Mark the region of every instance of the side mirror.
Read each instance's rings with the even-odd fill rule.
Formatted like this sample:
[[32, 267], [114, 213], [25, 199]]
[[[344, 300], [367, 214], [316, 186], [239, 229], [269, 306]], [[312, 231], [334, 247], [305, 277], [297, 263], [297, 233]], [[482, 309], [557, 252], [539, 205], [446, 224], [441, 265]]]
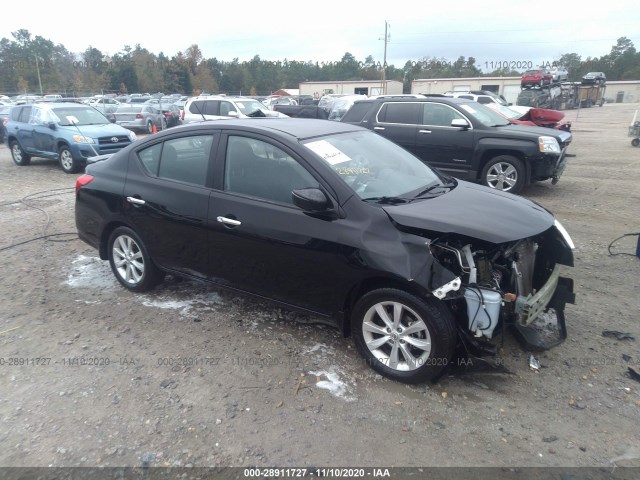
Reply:
[[310, 213], [315, 213], [326, 212], [329, 206], [329, 202], [324, 192], [317, 188], [305, 188], [292, 191], [292, 197], [293, 203], [304, 211]]
[[47, 124], [48, 128], [52, 130], [56, 130], [57, 127], [55, 122], [48, 122]]
[[237, 111], [233, 110], [234, 111], [229, 111], [228, 114], [229, 117], [233, 117], [237, 118], [239, 116]]
[[469, 129], [470, 127], [469, 123], [466, 120], [462, 119], [453, 119], [451, 123], [451, 127], [456, 127], [465, 130]]

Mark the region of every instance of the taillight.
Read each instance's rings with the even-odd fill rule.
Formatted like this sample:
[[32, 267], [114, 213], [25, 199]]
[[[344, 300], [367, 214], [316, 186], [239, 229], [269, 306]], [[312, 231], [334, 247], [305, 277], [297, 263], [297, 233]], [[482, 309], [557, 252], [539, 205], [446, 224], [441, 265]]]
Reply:
[[183, 120], [184, 120], [184, 114], [185, 116], [184, 110], [181, 110], [180, 115], [180, 119]]
[[94, 178], [92, 175], [84, 174], [77, 178], [75, 190], [76, 190], [76, 194], [77, 194], [80, 188], [90, 183]]
[[137, 113], [135, 118], [138, 119], [142, 119], [144, 118], [142, 114], [141, 113]]
[[6, 126], [8, 123], [8, 118], [5, 118], [3, 121], [3, 125]]

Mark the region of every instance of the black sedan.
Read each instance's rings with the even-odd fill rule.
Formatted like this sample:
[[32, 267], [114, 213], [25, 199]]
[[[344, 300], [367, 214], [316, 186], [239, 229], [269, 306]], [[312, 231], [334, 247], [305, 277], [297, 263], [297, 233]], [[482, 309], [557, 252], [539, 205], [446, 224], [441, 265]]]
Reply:
[[504, 327], [512, 327], [528, 346], [548, 348], [532, 325], [544, 313], [545, 325], [555, 317], [558, 329], [558, 343], [565, 338], [564, 306], [573, 300], [572, 281], [559, 275], [560, 265], [573, 265], [572, 240], [559, 222], [547, 210], [523, 198], [440, 175], [410, 153], [380, 135], [357, 126], [320, 120], [260, 118], [209, 122], [180, 126], [144, 139], [107, 158], [98, 156], [77, 181], [75, 217], [80, 238], [98, 250], [101, 259], [109, 260], [116, 279], [130, 291], [147, 291], [161, 282], [166, 273], [205, 280], [224, 287], [270, 299], [286, 307], [333, 319], [345, 336], [351, 335], [369, 365], [383, 375], [404, 382], [419, 382], [436, 377], [450, 363], [458, 346], [471, 355], [495, 355], [495, 336]]

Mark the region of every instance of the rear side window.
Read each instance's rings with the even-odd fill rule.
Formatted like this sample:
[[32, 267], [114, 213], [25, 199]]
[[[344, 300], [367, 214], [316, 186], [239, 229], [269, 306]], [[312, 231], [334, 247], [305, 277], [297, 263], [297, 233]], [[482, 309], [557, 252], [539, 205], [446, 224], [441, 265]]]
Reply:
[[24, 106], [26, 107], [22, 107], [21, 111], [17, 120], [20, 122], [24, 122], [25, 123], [29, 122], [32, 110], [32, 106]]
[[342, 120], [343, 122], [354, 123], [360, 123], [371, 108], [372, 103], [354, 103], [352, 106], [343, 117]]
[[383, 123], [405, 124], [418, 125], [418, 115], [421, 110], [421, 105], [417, 103], [386, 103], [378, 114], [378, 122]]
[[479, 102], [477, 103], [486, 104], [493, 103], [493, 101], [488, 97], [484, 97], [480, 96], [477, 101]]
[[189, 107], [189, 112], [193, 114], [200, 115], [220, 115], [220, 101], [202, 100], [196, 100], [191, 103]]
[[210, 156], [213, 140], [213, 135], [200, 135], [168, 140], [163, 143], [156, 144], [139, 151], [138, 155], [145, 170], [152, 176], [198, 185], [205, 186]]

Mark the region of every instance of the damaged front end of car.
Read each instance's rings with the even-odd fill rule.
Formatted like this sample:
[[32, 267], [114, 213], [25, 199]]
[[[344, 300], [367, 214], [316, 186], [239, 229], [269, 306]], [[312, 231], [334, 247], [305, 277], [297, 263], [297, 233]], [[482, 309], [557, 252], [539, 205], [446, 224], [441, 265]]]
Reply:
[[497, 244], [454, 234], [447, 234], [428, 242], [430, 252], [440, 265], [455, 275], [455, 280], [433, 290], [433, 294], [447, 304], [457, 321], [460, 338], [467, 351], [475, 356], [495, 355], [495, 345], [491, 341], [502, 330], [511, 329], [520, 342], [528, 349], [537, 351], [549, 349], [564, 341], [567, 335], [564, 311], [566, 303], [574, 303], [573, 280], [560, 276], [561, 265], [573, 266], [573, 243], [562, 225], [556, 220], [552, 226], [540, 234], [525, 238]]

